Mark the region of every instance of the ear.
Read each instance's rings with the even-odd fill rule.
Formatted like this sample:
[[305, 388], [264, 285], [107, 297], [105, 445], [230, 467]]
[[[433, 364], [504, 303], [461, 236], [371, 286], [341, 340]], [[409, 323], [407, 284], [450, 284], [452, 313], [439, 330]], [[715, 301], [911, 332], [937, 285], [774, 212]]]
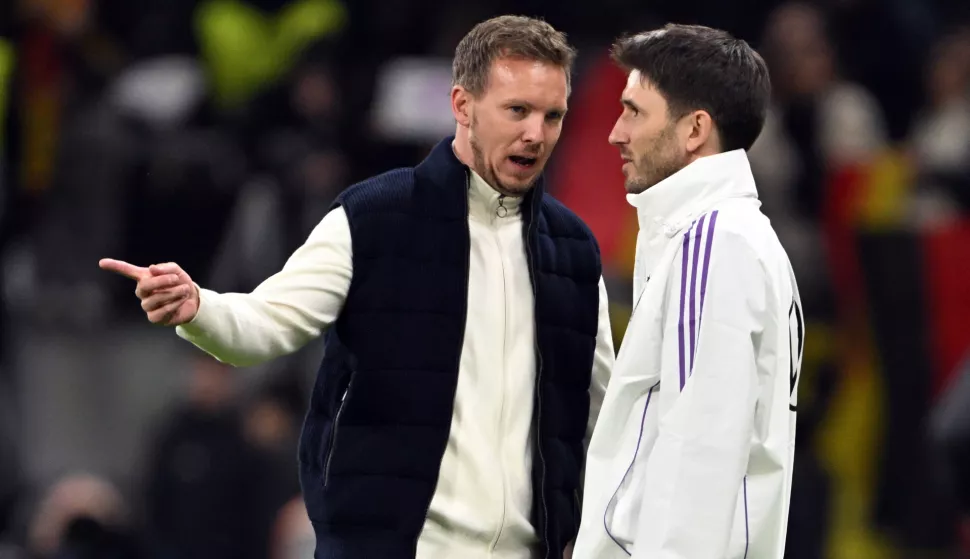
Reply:
[[689, 130], [686, 145], [688, 153], [707, 152], [716, 153], [720, 151], [719, 138], [712, 119], [709, 113], [704, 110], [695, 110], [685, 117]]
[[461, 86], [456, 85], [452, 88], [451, 95], [451, 105], [454, 117], [459, 125], [467, 128], [471, 122], [471, 115], [472, 95], [465, 89]]

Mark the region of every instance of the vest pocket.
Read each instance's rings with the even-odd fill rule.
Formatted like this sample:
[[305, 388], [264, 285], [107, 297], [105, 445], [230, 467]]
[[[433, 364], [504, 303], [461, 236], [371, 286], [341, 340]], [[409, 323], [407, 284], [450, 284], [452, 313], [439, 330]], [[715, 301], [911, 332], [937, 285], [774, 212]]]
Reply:
[[341, 400], [335, 413], [328, 443], [328, 448], [326, 458], [324, 464], [324, 473], [323, 486], [326, 487], [329, 481], [331, 465], [337, 439], [340, 419], [346, 404], [348, 395], [353, 381], [353, 376], [351, 372], [351, 376], [347, 386], [343, 392]]
[[579, 489], [578, 488], [573, 491], [573, 495], [575, 515], [574, 530], [574, 534], [578, 535], [582, 513], [582, 501], [580, 495]]

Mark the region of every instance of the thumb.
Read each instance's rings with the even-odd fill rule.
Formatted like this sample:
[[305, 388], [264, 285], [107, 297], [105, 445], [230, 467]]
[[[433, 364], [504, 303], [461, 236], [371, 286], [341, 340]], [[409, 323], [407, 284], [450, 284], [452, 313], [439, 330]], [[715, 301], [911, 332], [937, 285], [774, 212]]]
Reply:
[[116, 273], [137, 281], [149, 273], [147, 268], [139, 267], [123, 261], [111, 259], [103, 259], [99, 261], [99, 267], [104, 270]]

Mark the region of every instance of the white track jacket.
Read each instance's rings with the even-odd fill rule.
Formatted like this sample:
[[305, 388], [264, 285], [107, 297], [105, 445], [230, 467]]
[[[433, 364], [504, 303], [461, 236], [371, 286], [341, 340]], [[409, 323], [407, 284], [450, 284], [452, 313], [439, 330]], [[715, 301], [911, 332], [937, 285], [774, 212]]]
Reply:
[[634, 308], [590, 443], [587, 460], [582, 521], [573, 559], [780, 559], [784, 553], [794, 452], [797, 390], [804, 332], [799, 295], [789, 260], [761, 208], [745, 151], [739, 150], [702, 158], [644, 192], [627, 198], [637, 208], [639, 225], [634, 282]]

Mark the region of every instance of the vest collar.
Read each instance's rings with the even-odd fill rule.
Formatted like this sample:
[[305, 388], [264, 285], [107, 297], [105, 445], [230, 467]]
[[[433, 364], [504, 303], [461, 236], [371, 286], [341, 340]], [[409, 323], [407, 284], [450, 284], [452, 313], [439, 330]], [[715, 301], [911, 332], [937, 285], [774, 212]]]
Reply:
[[[479, 213], [484, 212], [493, 217], [498, 207], [499, 194], [472, 170], [458, 159], [452, 147], [454, 136], [449, 136], [438, 143], [427, 156], [415, 169], [417, 199], [427, 211], [451, 218], [466, 217], [469, 212]], [[510, 209], [508, 216], [522, 209], [530, 218], [530, 210], [536, 208], [544, 193], [544, 178], [542, 174], [528, 194], [518, 199], [507, 196], [503, 198], [503, 205]]]
[[661, 226], [669, 238], [696, 218], [710, 210], [717, 203], [730, 198], [750, 198], [757, 199], [758, 195], [746, 152], [740, 149], [697, 159], [669, 177], [640, 193], [627, 195], [628, 202], [637, 209], [640, 231], [649, 231]]

